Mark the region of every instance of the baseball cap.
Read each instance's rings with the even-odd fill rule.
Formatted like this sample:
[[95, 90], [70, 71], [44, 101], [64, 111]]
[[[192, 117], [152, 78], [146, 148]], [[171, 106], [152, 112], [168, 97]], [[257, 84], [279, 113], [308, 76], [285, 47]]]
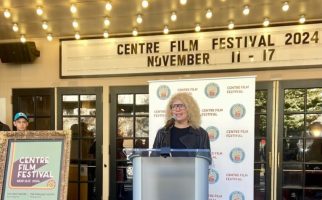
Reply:
[[26, 114], [21, 112], [17, 112], [19, 113], [16, 113], [14, 117], [14, 121], [19, 120], [17, 119], [23, 118], [27, 120], [28, 122], [28, 118]]

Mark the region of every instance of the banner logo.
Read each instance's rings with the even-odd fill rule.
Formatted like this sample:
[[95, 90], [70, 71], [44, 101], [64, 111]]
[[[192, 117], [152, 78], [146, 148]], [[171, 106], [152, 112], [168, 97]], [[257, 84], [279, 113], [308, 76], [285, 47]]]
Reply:
[[231, 150], [230, 154], [230, 158], [232, 162], [236, 163], [240, 163], [244, 160], [245, 156], [245, 153], [243, 149], [239, 148], [235, 148]]
[[231, 193], [229, 197], [229, 200], [245, 200], [244, 194], [242, 192], [238, 191], [235, 191]]
[[217, 97], [220, 92], [220, 90], [219, 86], [215, 83], [210, 83], [206, 85], [205, 90], [205, 95], [209, 98], [213, 98]]
[[210, 127], [206, 128], [206, 130], [208, 133], [209, 140], [212, 142], [217, 140], [219, 136], [219, 131], [216, 127], [212, 126], [208, 126]]
[[244, 117], [246, 112], [246, 111], [245, 107], [241, 104], [236, 104], [232, 106], [230, 110], [230, 115], [235, 119], [240, 119]]
[[218, 182], [219, 178], [219, 174], [212, 166], [209, 171], [208, 180], [209, 184], [213, 184]]
[[157, 91], [157, 95], [160, 100], [164, 100], [168, 99], [171, 93], [171, 92], [170, 88], [166, 85], [162, 85], [158, 87]]

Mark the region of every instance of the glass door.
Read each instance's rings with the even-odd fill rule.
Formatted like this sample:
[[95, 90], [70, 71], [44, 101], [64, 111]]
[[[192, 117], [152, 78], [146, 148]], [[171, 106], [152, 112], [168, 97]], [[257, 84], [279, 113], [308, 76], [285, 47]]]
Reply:
[[110, 153], [111, 153], [110, 158], [110, 199], [125, 200], [132, 200], [132, 165], [123, 152], [123, 148], [149, 148], [149, 137], [148, 127], [149, 111], [148, 86], [143, 86], [141, 87], [111, 87], [111, 102], [110, 106], [111, 116], [110, 146], [111, 144]]
[[71, 152], [69, 174], [68, 199], [71, 200], [94, 200], [101, 199], [102, 173], [102, 156], [101, 152], [102, 140], [102, 88], [58, 88], [58, 129], [71, 130], [72, 136]]
[[[29, 123], [28, 130], [55, 130], [55, 111], [54, 92], [54, 88], [35, 88], [31, 89], [12, 89], [13, 97], [13, 116], [18, 112], [23, 112], [27, 115], [29, 119]], [[16, 130], [14, 126], [12, 130]]]
[[278, 199], [305, 200], [318, 200], [322, 199], [322, 80], [305, 81], [283, 81], [280, 85], [280, 98], [279, 133], [278, 166], [278, 179], [279, 187]]

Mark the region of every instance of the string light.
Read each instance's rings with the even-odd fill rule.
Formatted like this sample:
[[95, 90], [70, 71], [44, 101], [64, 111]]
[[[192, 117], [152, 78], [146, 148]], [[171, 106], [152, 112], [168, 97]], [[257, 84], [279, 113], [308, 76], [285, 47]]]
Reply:
[[43, 10], [41, 6], [38, 6], [36, 10], [37, 15], [40, 16], [43, 14]]
[[48, 41], [52, 41], [53, 39], [53, 37], [51, 33], [48, 33], [47, 35], [47, 39]]
[[132, 32], [133, 37], [134, 36], [137, 36], [138, 35], [138, 31], [135, 27]]
[[283, 11], [286, 12], [289, 10], [289, 6], [288, 2], [284, 2], [282, 8]]
[[212, 19], [213, 13], [211, 10], [212, 9], [208, 9], [206, 13], [206, 18], [210, 19], [211, 17]]
[[142, 0], [142, 6], [143, 8], [147, 8], [149, 5], [149, 4], [148, 0]]
[[5, 9], [4, 14], [5, 19], [6, 18], [10, 18], [11, 17], [11, 13], [9, 9]]
[[200, 24], [196, 24], [195, 29], [196, 32], [200, 32], [201, 29]]
[[141, 24], [143, 21], [142, 15], [138, 14], [136, 20], [138, 24]]
[[299, 23], [303, 24], [303, 22], [304, 24], [306, 20], [305, 15], [301, 15], [299, 19]]
[[71, 13], [73, 13], [73, 14], [77, 12], [77, 8], [75, 4], [72, 4], [70, 8]]
[[244, 16], [245, 15], [249, 15], [250, 11], [250, 9], [248, 5], [245, 5], [243, 11]]
[[113, 10], [112, 9], [112, 5], [111, 2], [108, 1], [105, 6], [105, 9], [109, 11]]
[[230, 21], [228, 25], [228, 29], [233, 29], [234, 27], [234, 22], [232, 21]]
[[26, 42], [26, 39], [24, 35], [21, 35], [20, 40], [23, 44], [24, 43]]
[[171, 21], [176, 21], [177, 19], [177, 17], [176, 12], [172, 12], [171, 17]]
[[18, 32], [19, 30], [18, 24], [16, 23], [14, 23], [12, 28], [14, 32]]
[[268, 25], [269, 27], [270, 22], [268, 18], [265, 18], [263, 22], [263, 26], [267, 27]]
[[166, 25], [165, 24], [163, 31], [164, 34], [168, 34], [169, 32], [168, 26]]

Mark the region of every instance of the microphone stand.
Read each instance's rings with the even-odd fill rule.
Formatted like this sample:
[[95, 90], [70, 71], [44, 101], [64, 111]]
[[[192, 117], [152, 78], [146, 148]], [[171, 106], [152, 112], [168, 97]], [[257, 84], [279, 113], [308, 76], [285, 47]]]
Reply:
[[171, 136], [170, 132], [170, 128], [166, 128], [168, 129], [165, 129], [163, 133], [163, 137], [161, 141], [160, 155], [165, 158], [171, 156], [170, 140]]

